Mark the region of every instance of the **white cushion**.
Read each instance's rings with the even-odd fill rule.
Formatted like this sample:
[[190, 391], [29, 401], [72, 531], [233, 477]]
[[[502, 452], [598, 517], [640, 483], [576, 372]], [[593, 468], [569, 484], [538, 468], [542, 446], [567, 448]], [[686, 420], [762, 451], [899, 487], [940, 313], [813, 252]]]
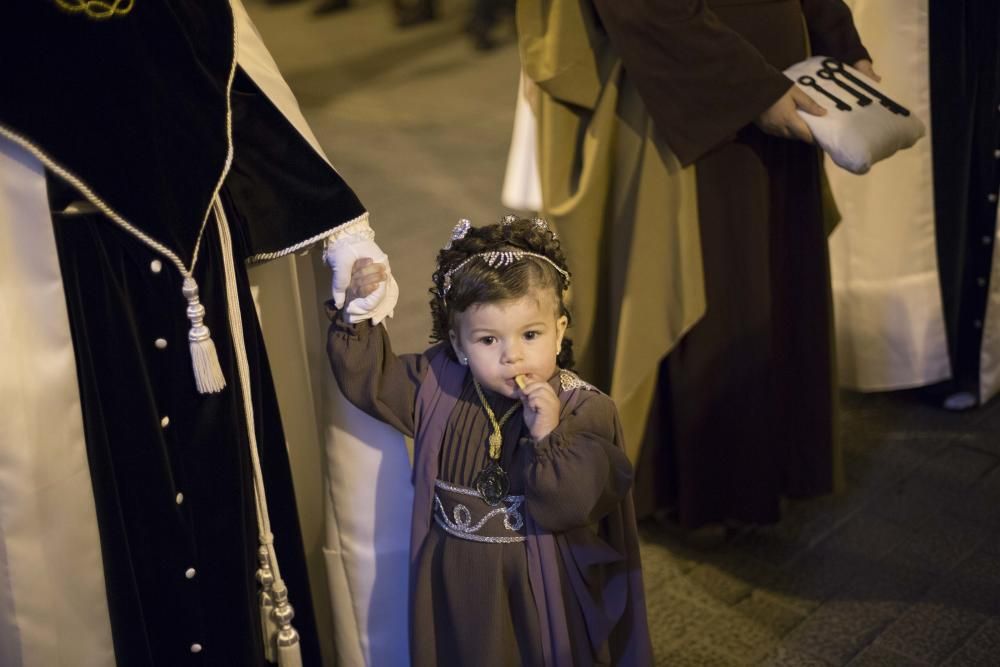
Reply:
[[[822, 78], [817, 74], [825, 68], [826, 56], [814, 56], [787, 69], [783, 72], [829, 113], [823, 116], [815, 116], [800, 110], [799, 114], [809, 127], [817, 143], [831, 158], [835, 164], [855, 174], [864, 174], [876, 163], [889, 157], [899, 151], [910, 147], [925, 134], [924, 123], [906, 108], [905, 103], [887, 92], [881, 83], [877, 83], [847, 64], [842, 65], [845, 71], [879, 94], [874, 94], [851, 80], [840, 71], [835, 78], [872, 101], [862, 107], [857, 96], [834, 81]], [[811, 77], [822, 90], [840, 100], [846, 108], [838, 108], [837, 102], [810, 85], [805, 85], [799, 81], [802, 76]], [[882, 103], [879, 96], [889, 100], [907, 113], [896, 113]]]

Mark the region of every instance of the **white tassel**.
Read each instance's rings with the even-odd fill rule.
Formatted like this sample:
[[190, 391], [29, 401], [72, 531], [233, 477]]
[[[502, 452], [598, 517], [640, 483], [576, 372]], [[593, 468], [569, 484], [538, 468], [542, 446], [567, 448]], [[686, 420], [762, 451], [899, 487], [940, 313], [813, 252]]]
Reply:
[[274, 590], [274, 598], [275, 608], [273, 615], [279, 626], [276, 642], [277, 646], [279, 667], [302, 667], [302, 659], [298, 632], [291, 626], [291, 622], [294, 617], [294, 611], [287, 600], [287, 589], [282, 585]]
[[278, 649], [279, 654], [278, 659], [279, 667], [303, 667], [300, 648], [298, 641], [298, 636], [296, 635], [294, 644], [287, 646], [279, 644]]
[[203, 324], [205, 309], [199, 302], [198, 286], [192, 277], [186, 277], [182, 289], [184, 295], [188, 301], [187, 315], [192, 324], [189, 334], [189, 345], [191, 353], [196, 384], [199, 394], [219, 393], [226, 385], [214, 343], [211, 338], [209, 328]]
[[265, 659], [271, 663], [277, 663], [278, 659], [276, 643], [278, 628], [274, 615], [275, 606], [273, 601], [272, 590], [274, 579], [269, 560], [267, 548], [262, 545], [258, 551], [258, 556], [260, 567], [257, 572], [256, 577], [261, 586], [259, 593], [259, 607]]

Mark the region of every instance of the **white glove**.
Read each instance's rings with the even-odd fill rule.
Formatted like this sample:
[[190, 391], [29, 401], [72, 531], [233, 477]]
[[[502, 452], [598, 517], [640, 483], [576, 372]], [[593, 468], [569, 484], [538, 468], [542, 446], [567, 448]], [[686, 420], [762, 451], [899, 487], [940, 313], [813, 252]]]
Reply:
[[[374, 241], [374, 232], [369, 225], [367, 213], [365, 215], [339, 228], [327, 239], [323, 259], [332, 270], [332, 294], [336, 307], [344, 310], [349, 322], [355, 323], [369, 318], [376, 326], [387, 317], [391, 317], [398, 299], [398, 286], [391, 272], [387, 256]], [[356, 298], [344, 306], [346, 290], [350, 283], [354, 262], [361, 257], [369, 257], [376, 263], [384, 265], [388, 279], [371, 294], [363, 298]]]

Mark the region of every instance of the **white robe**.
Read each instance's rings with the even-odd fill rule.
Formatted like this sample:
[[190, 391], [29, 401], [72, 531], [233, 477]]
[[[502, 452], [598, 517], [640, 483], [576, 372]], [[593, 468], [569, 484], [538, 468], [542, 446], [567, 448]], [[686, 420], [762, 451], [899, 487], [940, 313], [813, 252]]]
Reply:
[[42, 166], [33, 156], [4, 138], [0, 138], [0, 383], [0, 665], [96, 667], [115, 664], [108, 613], [99, 536], [85, 441], [73, 346]]

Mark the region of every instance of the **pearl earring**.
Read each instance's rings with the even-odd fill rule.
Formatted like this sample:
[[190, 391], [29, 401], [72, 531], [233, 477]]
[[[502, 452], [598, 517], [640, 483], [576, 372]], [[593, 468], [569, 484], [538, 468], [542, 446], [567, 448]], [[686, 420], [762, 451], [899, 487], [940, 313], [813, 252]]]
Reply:
[[460, 360], [461, 365], [465, 366], [468, 365], [468, 358], [466, 357], [462, 357]]

